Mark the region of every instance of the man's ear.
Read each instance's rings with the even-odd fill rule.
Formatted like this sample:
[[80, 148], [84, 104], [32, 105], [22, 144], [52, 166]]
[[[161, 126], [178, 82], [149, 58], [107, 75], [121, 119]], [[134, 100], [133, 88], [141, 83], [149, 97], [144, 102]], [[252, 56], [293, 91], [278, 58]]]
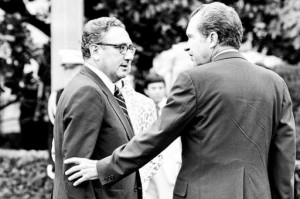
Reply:
[[208, 37], [209, 41], [209, 47], [212, 48], [216, 47], [216, 46], [218, 43], [218, 34], [215, 32], [211, 32]]
[[97, 47], [99, 46], [94, 45], [90, 45], [89, 50], [90, 50], [91, 58], [92, 58], [97, 61], [100, 60], [99, 50], [101, 50]]

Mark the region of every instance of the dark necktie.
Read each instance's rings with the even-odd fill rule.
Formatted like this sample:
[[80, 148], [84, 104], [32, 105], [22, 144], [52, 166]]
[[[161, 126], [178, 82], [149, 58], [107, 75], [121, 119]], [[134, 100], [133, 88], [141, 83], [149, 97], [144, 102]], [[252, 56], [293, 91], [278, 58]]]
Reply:
[[124, 98], [122, 94], [117, 86], [115, 86], [114, 96], [118, 103], [125, 115], [131, 126], [131, 124], [130, 119], [128, 113]]
[[156, 113], [157, 117], [159, 117], [160, 113], [160, 108], [158, 104], [159, 103], [155, 103]]

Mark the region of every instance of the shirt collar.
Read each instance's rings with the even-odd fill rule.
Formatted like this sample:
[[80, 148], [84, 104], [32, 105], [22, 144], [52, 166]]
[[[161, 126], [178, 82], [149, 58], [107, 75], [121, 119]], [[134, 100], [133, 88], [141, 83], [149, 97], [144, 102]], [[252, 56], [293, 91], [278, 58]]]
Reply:
[[124, 80], [122, 79], [118, 81], [115, 83], [115, 87], [116, 85], [120, 90], [121, 92], [124, 87]]
[[218, 56], [221, 54], [229, 52], [238, 52], [238, 50], [234, 49], [226, 49], [228, 50], [224, 50], [216, 54], [212, 59], [213, 60]]
[[113, 82], [101, 71], [92, 65], [86, 62], [85, 61], [85, 66], [86, 66], [90, 69], [101, 79], [111, 92], [113, 94], [114, 94], [115, 86]]

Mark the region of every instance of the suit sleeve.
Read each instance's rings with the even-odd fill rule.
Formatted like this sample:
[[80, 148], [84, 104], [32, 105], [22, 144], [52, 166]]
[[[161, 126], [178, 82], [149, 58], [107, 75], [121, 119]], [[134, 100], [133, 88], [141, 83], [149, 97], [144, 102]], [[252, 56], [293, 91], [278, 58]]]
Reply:
[[288, 199], [293, 198], [294, 190], [294, 173], [296, 152], [295, 135], [295, 126], [293, 114], [292, 109], [292, 104], [288, 89], [284, 82], [284, 87], [281, 116], [275, 133], [272, 140], [270, 149], [269, 162], [269, 167], [270, 183], [272, 194], [272, 198], [277, 199], [277, 198], [284, 199]]
[[[79, 89], [74, 95], [70, 97], [67, 107], [63, 115], [64, 124], [65, 126], [64, 137], [62, 145], [63, 156], [63, 160], [73, 157], [82, 157], [91, 159], [94, 150], [101, 126], [103, 115], [104, 106], [101, 100], [100, 94], [92, 87], [87, 86]], [[74, 187], [71, 182], [67, 180], [67, 176], [64, 175], [65, 181], [66, 192], [70, 198], [94, 198], [94, 192], [91, 181], [84, 183], [78, 187]], [[73, 165], [64, 165], [64, 172]]]
[[180, 73], [172, 88], [166, 105], [162, 111], [161, 115], [154, 124], [151, 125], [148, 129], [134, 137], [129, 143], [118, 148], [113, 152], [112, 156], [109, 156], [97, 162], [97, 167], [98, 175], [102, 185], [110, 185], [122, 179], [144, 165], [161, 152], [177, 138], [183, 134], [185, 129], [193, 119], [196, 111], [196, 100], [194, 84], [189, 76], [185, 73]]

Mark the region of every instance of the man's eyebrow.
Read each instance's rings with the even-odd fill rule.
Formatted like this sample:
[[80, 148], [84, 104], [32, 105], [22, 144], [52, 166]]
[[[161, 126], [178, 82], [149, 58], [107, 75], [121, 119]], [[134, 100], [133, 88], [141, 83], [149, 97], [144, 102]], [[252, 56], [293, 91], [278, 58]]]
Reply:
[[132, 43], [128, 43], [124, 42], [119, 44], [120, 45], [128, 45], [129, 46], [134, 44]]

